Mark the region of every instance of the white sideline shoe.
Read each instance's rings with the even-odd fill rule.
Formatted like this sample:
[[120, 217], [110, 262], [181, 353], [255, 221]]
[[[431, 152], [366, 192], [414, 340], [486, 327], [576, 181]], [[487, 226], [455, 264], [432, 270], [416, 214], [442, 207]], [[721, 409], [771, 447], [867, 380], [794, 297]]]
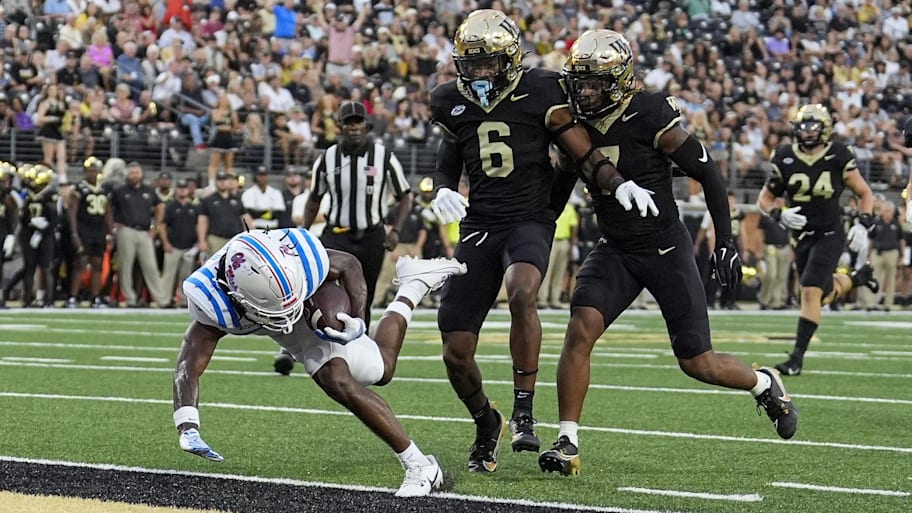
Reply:
[[427, 496], [432, 491], [440, 488], [443, 482], [443, 473], [434, 456], [427, 455], [429, 464], [423, 466], [411, 467], [407, 468], [405, 477], [403, 482], [395, 495], [397, 497], [410, 497]]
[[454, 275], [465, 274], [467, 270], [466, 265], [454, 259], [448, 258], [420, 259], [404, 256], [399, 258], [396, 265], [397, 277], [392, 283], [401, 287], [413, 281], [418, 281], [426, 285], [431, 292], [439, 289], [448, 278]]

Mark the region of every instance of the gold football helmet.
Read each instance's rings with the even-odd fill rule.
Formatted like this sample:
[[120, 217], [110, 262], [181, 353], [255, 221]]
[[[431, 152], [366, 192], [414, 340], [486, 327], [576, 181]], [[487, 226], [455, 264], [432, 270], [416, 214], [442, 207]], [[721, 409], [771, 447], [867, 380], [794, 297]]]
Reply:
[[520, 45], [520, 31], [515, 22], [502, 12], [489, 9], [473, 11], [456, 30], [453, 57], [459, 79], [466, 88], [486, 107], [516, 79], [521, 70], [522, 51]]
[[0, 181], [8, 179], [12, 180], [17, 173], [17, 169], [15, 165], [5, 161], [0, 161]]
[[810, 149], [822, 144], [829, 142], [832, 136], [833, 125], [833, 121], [826, 108], [820, 104], [807, 104], [798, 109], [793, 120], [794, 134], [796, 139], [801, 147], [806, 149]]
[[89, 156], [84, 160], [83, 165], [83, 169], [96, 169], [100, 171], [104, 166], [104, 162], [100, 159], [94, 156]]
[[30, 188], [34, 191], [39, 191], [45, 188], [51, 182], [54, 177], [54, 172], [46, 163], [35, 163], [27, 173]]
[[605, 29], [587, 30], [573, 44], [563, 71], [569, 90], [571, 108], [577, 116], [587, 119], [591, 119], [603, 117], [618, 106], [633, 90], [634, 77], [633, 64], [633, 54], [629, 43], [620, 33]]

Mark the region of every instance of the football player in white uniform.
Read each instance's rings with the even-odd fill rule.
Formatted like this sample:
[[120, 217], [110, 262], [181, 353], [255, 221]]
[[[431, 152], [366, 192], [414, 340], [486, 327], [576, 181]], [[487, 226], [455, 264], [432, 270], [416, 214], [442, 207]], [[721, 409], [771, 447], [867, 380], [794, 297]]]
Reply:
[[339, 312], [336, 317], [345, 325], [341, 332], [327, 327], [316, 333], [303, 318], [304, 303], [326, 280], [339, 280], [349, 294], [352, 312], [363, 316], [366, 306], [366, 286], [359, 262], [348, 253], [324, 249], [318, 239], [302, 229], [257, 230], [237, 235], [184, 282], [183, 288], [193, 320], [184, 335], [174, 375], [174, 423], [180, 433], [179, 445], [184, 450], [216, 462], [224, 459], [201, 439], [198, 405], [199, 378], [207, 367], [218, 342], [225, 334], [269, 336], [301, 362], [314, 381], [327, 395], [347, 408], [394, 450], [407, 474], [396, 496], [424, 496], [442, 484], [442, 472], [434, 457], [423, 453], [410, 438], [384, 399], [366, 387], [386, 384], [392, 379], [398, 356], [413, 309], [428, 292], [440, 287], [449, 276], [466, 273], [465, 265], [453, 259], [424, 260], [403, 258], [397, 263], [398, 298], [390, 305], [377, 325], [373, 339], [366, 335], [364, 320]]

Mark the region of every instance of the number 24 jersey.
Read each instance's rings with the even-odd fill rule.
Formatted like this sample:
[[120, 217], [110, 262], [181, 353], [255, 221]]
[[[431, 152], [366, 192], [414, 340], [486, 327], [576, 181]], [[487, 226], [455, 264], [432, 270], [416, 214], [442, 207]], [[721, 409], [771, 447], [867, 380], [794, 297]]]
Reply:
[[842, 215], [839, 199], [845, 187], [845, 174], [857, 169], [854, 153], [850, 147], [837, 142], [830, 142], [820, 152], [813, 154], [804, 153], [796, 144], [779, 146], [771, 156], [772, 169], [766, 183], [766, 188], [776, 196], [785, 196], [790, 207], [801, 207], [800, 213], [807, 217], [807, 223], [803, 231], [830, 230], [842, 230]]

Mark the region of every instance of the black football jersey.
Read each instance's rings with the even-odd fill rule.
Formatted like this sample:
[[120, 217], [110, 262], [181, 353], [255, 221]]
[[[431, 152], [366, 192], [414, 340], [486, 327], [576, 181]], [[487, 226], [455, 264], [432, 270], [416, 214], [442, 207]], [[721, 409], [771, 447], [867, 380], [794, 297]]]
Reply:
[[653, 199], [659, 211], [659, 216], [641, 217], [636, 207], [626, 212], [611, 193], [589, 184], [600, 228], [605, 236], [619, 243], [630, 245], [638, 241], [647, 242], [643, 237], [657, 233], [660, 229], [678, 220], [679, 216], [672, 188], [671, 160], [657, 146], [657, 141], [662, 135], [681, 121], [681, 113], [673, 97], [660, 92], [642, 92], [634, 95], [605, 118], [584, 122], [594, 146], [613, 162], [625, 180], [632, 180], [641, 187], [655, 192]]
[[102, 184], [93, 186], [84, 181], [76, 186], [73, 193], [79, 200], [79, 207], [76, 215], [78, 224], [81, 225], [97, 227], [103, 224], [104, 222], [108, 204], [108, 192]]
[[48, 221], [49, 225], [48, 229], [44, 230], [45, 233], [53, 232], [56, 227], [58, 219], [58, 215], [57, 206], [59, 195], [57, 191], [49, 187], [47, 187], [36, 194], [31, 191], [27, 193], [23, 203], [21, 225], [27, 229], [34, 229], [30, 224], [31, 219], [40, 217], [44, 217]]
[[16, 228], [13, 224], [14, 216], [12, 211], [17, 210], [18, 206], [15, 200], [12, 196], [13, 192], [5, 192], [0, 189], [0, 237], [14, 232]]
[[456, 81], [445, 82], [431, 91], [432, 121], [441, 126], [460, 146], [470, 189], [468, 210], [462, 226], [469, 229], [489, 229], [502, 228], [521, 221], [538, 219], [554, 221], [555, 215], [548, 207], [554, 170], [548, 153], [553, 136], [547, 126], [550, 114], [555, 110], [568, 107], [568, 101], [560, 74], [536, 68], [525, 72], [487, 108], [483, 108], [471, 94]]
[[778, 146], [770, 157], [772, 168], [766, 184], [767, 189], [776, 196], [784, 196], [789, 207], [802, 207], [800, 213], [807, 217], [807, 223], [803, 231], [830, 230], [842, 230], [842, 210], [840, 206], [840, 197], [845, 187], [844, 176], [849, 172], [857, 169], [854, 152], [846, 145], [836, 142], [830, 142], [818, 155], [809, 155], [801, 151], [797, 144]]

